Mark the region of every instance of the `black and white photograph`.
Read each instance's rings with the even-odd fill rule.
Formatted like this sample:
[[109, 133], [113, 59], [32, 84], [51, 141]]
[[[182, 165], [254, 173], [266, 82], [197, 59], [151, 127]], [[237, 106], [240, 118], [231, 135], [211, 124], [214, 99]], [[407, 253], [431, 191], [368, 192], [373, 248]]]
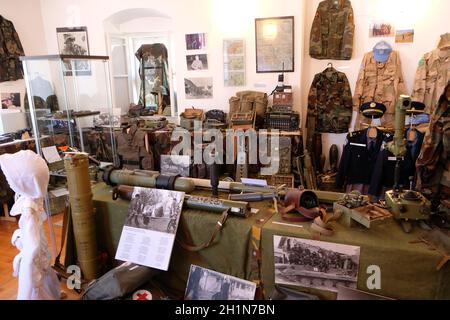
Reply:
[[254, 300], [256, 288], [256, 284], [252, 282], [218, 272], [195, 265], [191, 265], [185, 296], [185, 300]]
[[[87, 31], [87, 27], [74, 27], [72, 28], [57, 28], [57, 38], [58, 44], [60, 55], [89, 56], [89, 48]], [[89, 61], [85, 60], [71, 60], [64, 63], [66, 76], [72, 76], [74, 70], [76, 75], [90, 75], [91, 73]]]
[[197, 78], [184, 78], [186, 99], [211, 99], [213, 96], [213, 77], [201, 77]]
[[115, 258], [120, 261], [127, 261], [154, 268], [167, 271], [168, 270], [180, 216], [184, 199], [184, 192], [170, 191], [166, 190], [135, 187], [132, 196], [129, 206], [128, 214], [121, 235]]
[[161, 174], [171, 176], [175, 176], [179, 175], [185, 177], [189, 177], [190, 155], [161, 155]]
[[1, 93], [0, 97], [1, 99], [2, 110], [3, 109], [13, 109], [20, 108], [21, 104], [21, 102], [20, 93]]
[[184, 198], [179, 192], [164, 190], [144, 188], [135, 188], [133, 196], [130, 202], [129, 211], [125, 225], [132, 227], [168, 233], [175, 234]]
[[314, 288], [322, 290], [337, 292], [339, 286], [342, 286], [356, 289], [359, 265], [360, 247], [298, 238], [279, 236], [274, 235], [274, 242], [275, 283]]
[[186, 43], [186, 49], [189, 50], [197, 50], [206, 49], [206, 33], [197, 33], [195, 34], [187, 34], [185, 35]]
[[195, 55], [186, 55], [187, 70], [191, 71], [206, 70], [208, 69], [208, 65], [207, 54], [197, 54]]

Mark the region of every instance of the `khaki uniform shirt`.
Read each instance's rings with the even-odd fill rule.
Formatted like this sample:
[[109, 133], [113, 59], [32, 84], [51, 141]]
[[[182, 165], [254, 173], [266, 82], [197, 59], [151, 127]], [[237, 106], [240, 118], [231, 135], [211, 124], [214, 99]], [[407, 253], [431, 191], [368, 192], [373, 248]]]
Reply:
[[312, 26], [310, 40], [310, 53], [311, 57], [318, 59], [350, 60], [352, 56], [354, 32], [355, 27], [353, 11], [350, 0], [324, 0], [319, 5]]
[[430, 114], [434, 114], [433, 113], [437, 107], [437, 105], [439, 98], [443, 93], [445, 87], [450, 80], [450, 49], [443, 50], [437, 49], [424, 55], [424, 57], [420, 60], [415, 79], [414, 87], [412, 95], [413, 100], [421, 102], [426, 105], [425, 111]]
[[402, 94], [406, 94], [406, 89], [402, 73], [400, 57], [397, 51], [392, 51], [389, 58], [386, 62], [382, 63], [376, 61], [373, 52], [369, 52], [364, 56], [359, 74], [353, 99], [353, 110], [358, 112], [361, 105], [368, 102], [374, 102], [383, 103], [387, 109], [386, 114], [395, 114], [395, 106], [397, 98]]

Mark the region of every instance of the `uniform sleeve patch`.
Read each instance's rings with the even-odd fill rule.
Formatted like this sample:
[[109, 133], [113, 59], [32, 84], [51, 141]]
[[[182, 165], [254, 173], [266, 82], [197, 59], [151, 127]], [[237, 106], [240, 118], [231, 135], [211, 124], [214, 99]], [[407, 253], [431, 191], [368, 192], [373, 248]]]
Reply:
[[419, 66], [421, 66], [425, 65], [425, 60], [423, 57], [419, 62]]

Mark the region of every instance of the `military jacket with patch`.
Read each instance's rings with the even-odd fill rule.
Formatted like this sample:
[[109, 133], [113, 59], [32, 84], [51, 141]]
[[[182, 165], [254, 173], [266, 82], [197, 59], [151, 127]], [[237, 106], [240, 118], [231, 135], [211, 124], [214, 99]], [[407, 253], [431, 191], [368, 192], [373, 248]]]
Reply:
[[363, 59], [356, 85], [353, 101], [353, 110], [358, 112], [361, 105], [368, 102], [375, 102], [382, 103], [387, 107], [386, 114], [395, 114], [396, 99], [402, 94], [407, 94], [402, 72], [400, 57], [397, 51], [392, 51], [389, 58], [386, 62], [382, 63], [375, 60], [373, 52], [366, 53]]
[[0, 14], [0, 82], [9, 81], [14, 81], [23, 78], [23, 73], [22, 64], [19, 58], [20, 56], [24, 56], [24, 52], [20, 40], [12, 22], [4, 18]]
[[324, 71], [316, 75], [311, 86], [308, 99], [308, 119], [315, 119], [316, 132], [325, 133], [347, 133], [352, 117], [352, 96], [350, 86], [347, 78], [345, 74], [332, 68], [329, 68]]
[[444, 50], [437, 49], [433, 51], [424, 55], [424, 56], [420, 61], [417, 69], [412, 96], [413, 100], [424, 103], [426, 106], [425, 113], [433, 114], [437, 106], [440, 95], [443, 94], [444, 88], [450, 80], [450, 49]]
[[310, 56], [317, 59], [351, 60], [353, 49], [354, 28], [355, 30], [353, 10], [350, 0], [325, 0], [320, 3], [317, 10], [312, 26], [310, 38]]

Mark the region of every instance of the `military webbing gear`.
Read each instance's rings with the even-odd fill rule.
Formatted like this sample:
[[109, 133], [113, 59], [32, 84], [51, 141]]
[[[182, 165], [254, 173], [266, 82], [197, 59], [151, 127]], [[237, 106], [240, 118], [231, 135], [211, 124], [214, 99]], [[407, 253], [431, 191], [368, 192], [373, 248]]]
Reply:
[[318, 59], [350, 60], [352, 56], [354, 31], [355, 28], [353, 11], [350, 0], [324, 0], [319, 5], [312, 26], [310, 40], [310, 53], [311, 57]]
[[23, 69], [22, 64], [19, 59], [20, 56], [24, 56], [25, 54], [18, 35], [16, 31], [12, 22], [6, 19], [0, 15], [0, 82], [7, 81], [14, 81], [23, 78]]

